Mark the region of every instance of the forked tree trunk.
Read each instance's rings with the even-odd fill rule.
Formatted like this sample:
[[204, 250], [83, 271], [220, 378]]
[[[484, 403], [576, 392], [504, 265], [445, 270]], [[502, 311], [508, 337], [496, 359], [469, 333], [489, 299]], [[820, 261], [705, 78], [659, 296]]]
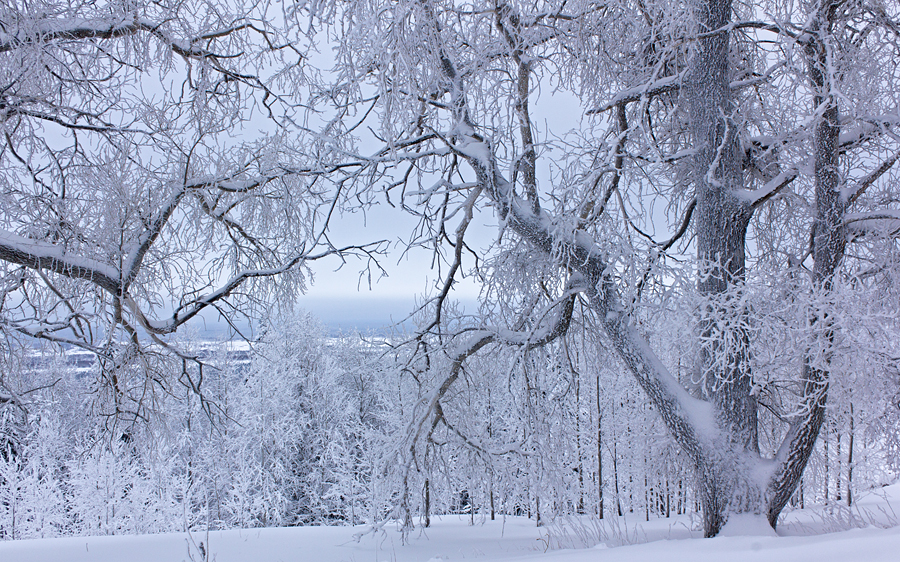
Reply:
[[[751, 393], [752, 381], [749, 366], [749, 338], [745, 328], [748, 312], [737, 304], [744, 279], [744, 242], [752, 208], [734, 195], [743, 186], [742, 155], [739, 150], [730, 91], [728, 32], [701, 37], [687, 84], [689, 110], [695, 147], [698, 151], [695, 182], [697, 198], [696, 231], [699, 272], [698, 291], [706, 299], [700, 320], [699, 392], [713, 404], [717, 423], [722, 432], [718, 451], [708, 451], [696, 464], [704, 513], [704, 531], [708, 537], [718, 533], [730, 513], [764, 514], [774, 528], [779, 513], [796, 489], [822, 426], [828, 382], [828, 349], [824, 368], [812, 358], [822, 350], [811, 350], [800, 374], [805, 386], [800, 411], [805, 413], [793, 422], [775, 459], [774, 469], [768, 482], [755, 481], [752, 474], [765, 463], [759, 457], [756, 402]], [[823, 0], [815, 15], [815, 25], [821, 33], [806, 41], [810, 80], [816, 93], [813, 106], [826, 108], [816, 126], [814, 138], [816, 217], [813, 236], [814, 288], [827, 295], [832, 289], [832, 279], [842, 258], [846, 241], [843, 226], [846, 203], [841, 196], [838, 169], [839, 114], [836, 100], [830, 94], [827, 53], [822, 38], [828, 36], [837, 1]], [[697, 7], [701, 33], [724, 28], [731, 20], [731, 0], [702, 0]], [[813, 311], [812, 322], [819, 341], [829, 348], [835, 336], [827, 311]]]
[[[758, 455], [756, 402], [750, 392], [749, 341], [743, 325], [747, 314], [736, 304], [743, 281], [745, 233], [753, 208], [736, 197], [734, 190], [742, 187], [742, 155], [739, 150], [732, 112], [728, 62], [729, 31], [702, 35], [685, 89], [698, 157], [696, 228], [700, 273], [698, 288], [709, 304], [700, 314], [699, 333], [704, 339], [698, 367], [706, 379], [693, 397], [664, 366], [631, 320], [604, 252], [583, 232], [568, 233], [555, 227], [553, 217], [515, 194], [514, 186], [499, 172], [492, 146], [476, 133], [469, 115], [463, 78], [439, 41], [439, 27], [434, 20], [434, 43], [451, 96], [451, 104], [462, 135], [455, 149], [470, 162], [480, 187], [493, 200], [499, 219], [535, 248], [549, 256], [561, 256], [581, 285], [598, 320], [623, 363], [652, 402], [676, 442], [693, 464], [703, 511], [705, 536], [715, 536], [732, 513], [751, 513], [766, 516], [772, 526], [798, 484], [820, 430], [828, 373], [814, 370], [808, 361], [802, 377], [805, 382], [800, 407], [806, 414], [794, 420], [773, 461], [762, 460]], [[830, 276], [842, 256], [840, 221], [835, 222], [834, 198], [825, 185], [837, 168], [828, 161], [836, 154], [832, 140], [837, 123], [828, 109], [816, 134], [817, 199], [824, 193], [819, 211], [827, 220], [817, 220], [814, 255], [824, 286], [830, 288]], [[702, 32], [718, 30], [731, 21], [731, 0], [699, 0], [698, 13]], [[723, 330], [713, 323], [718, 317], [727, 321]], [[828, 322], [819, 322], [828, 336]]]
[[[698, 290], [702, 300], [698, 329], [700, 348], [698, 363], [699, 386], [695, 391], [713, 405], [717, 424], [722, 431], [718, 451], [708, 453], [698, 467], [705, 536], [715, 536], [726, 521], [728, 512], [764, 513], [763, 497], [760, 486], [746, 478], [743, 462], [758, 458], [757, 405], [751, 393], [752, 384], [749, 363], [749, 337], [746, 329], [748, 313], [739, 294], [744, 290], [746, 229], [752, 214], [752, 206], [735, 195], [743, 186], [743, 155], [739, 148], [737, 126], [732, 119], [733, 108], [729, 71], [729, 33], [719, 33], [701, 37], [691, 64], [686, 90], [694, 147], [698, 151], [694, 168], [694, 181], [697, 204], [694, 215], [698, 260]], [[731, 18], [731, 0], [702, 0], [698, 6], [699, 33], [709, 32], [727, 25]]]

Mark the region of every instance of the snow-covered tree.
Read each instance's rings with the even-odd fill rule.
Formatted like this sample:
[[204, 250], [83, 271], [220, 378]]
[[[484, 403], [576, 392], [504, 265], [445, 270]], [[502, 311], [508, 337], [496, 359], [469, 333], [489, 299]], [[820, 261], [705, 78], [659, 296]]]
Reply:
[[327, 240], [327, 224], [338, 194], [317, 187], [316, 177], [329, 166], [298, 128], [306, 101], [308, 38], [284, 24], [290, 16], [281, 2], [135, 2], [92, 0], [84, 2], [5, 2], [0, 9], [0, 264], [0, 328], [6, 334], [23, 335], [85, 348], [98, 356], [100, 377], [109, 390], [107, 412], [143, 416], [159, 386], [165, 387], [178, 365], [164, 359], [173, 353], [171, 333], [199, 315], [226, 321], [239, 330], [258, 304], [271, 302], [273, 296], [291, 297], [307, 285], [306, 264], [325, 255], [375, 251], [376, 246], [338, 249]]
[[262, 338], [254, 346], [256, 354], [247, 372], [241, 373], [231, 394], [228, 414], [234, 423], [225, 439], [226, 455], [232, 462], [224, 507], [234, 524], [242, 526], [299, 525], [356, 522], [369, 518], [373, 463], [367, 446], [382, 414], [376, 389], [371, 377], [376, 370], [371, 357], [366, 357], [359, 347], [342, 342], [340, 353], [327, 346], [321, 325], [306, 313], [296, 313], [279, 320], [273, 318]]
[[41, 538], [63, 535], [71, 530], [66, 509], [63, 470], [64, 448], [60, 420], [49, 416], [41, 416], [29, 439], [30, 447], [24, 447], [15, 455], [0, 457], [0, 534], [4, 539]]
[[[580, 437], [573, 448], [559, 445], [589, 419], [580, 408], [582, 383], [594, 380], [598, 452], [607, 411], [634, 414], [635, 419], [609, 425], [611, 435], [662, 422], [679, 451], [661, 437], [610, 458], [636, 467], [652, 454], [671, 466], [641, 466], [645, 509], [666, 474], [684, 461], [691, 467], [707, 536], [715, 535], [734, 514], [765, 518], [772, 527], [799, 485], [826, 419], [836, 428], [864, 419], [845, 376], [854, 368], [895, 377], [898, 355], [882, 334], [895, 334], [898, 267], [897, 123], [900, 115], [900, 23], [896, 5], [843, 0], [799, 2], [519, 0], [366, 0], [244, 6], [213, 1], [196, 5], [94, 3], [6, 5], [0, 39], [4, 148], [0, 152], [3, 330], [83, 347], [97, 354], [111, 413], [141, 414], [173, 374], [201, 395], [199, 356], [174, 348], [167, 335], [208, 309], [233, 320], [275, 297], [290, 297], [305, 286], [304, 265], [318, 257], [356, 252], [372, 260], [379, 248], [362, 240], [340, 249], [331, 241], [332, 216], [384, 202], [418, 218], [413, 232], [402, 238], [405, 251], [430, 250], [439, 278], [415, 316], [420, 329], [395, 348], [397, 378], [386, 382], [384, 425], [403, 437], [382, 459], [391, 458], [394, 489], [372, 493], [371, 514], [382, 517], [381, 500], [389, 497], [405, 521], [435, 498], [451, 509], [490, 501], [514, 473], [529, 482], [512, 501], [537, 514], [560, 509], [585, 458]], [[234, 501], [265, 497], [259, 505], [233, 507], [257, 523], [329, 516], [329, 501], [356, 488], [337, 484], [349, 474], [379, 474], [347, 435], [365, 434], [363, 384], [350, 387], [295, 334], [279, 345], [281, 361], [257, 365], [245, 389], [258, 388], [258, 403], [242, 401], [245, 418], [263, 438], [247, 441]], [[452, 290], [466, 276], [482, 285], [479, 311], [464, 316], [452, 307]], [[597, 346], [611, 349], [636, 386], [614, 388]], [[473, 225], [488, 222], [499, 227], [492, 240], [477, 239]], [[334, 469], [349, 458], [365, 469]], [[329, 407], [310, 407], [311, 396]]]
[[[510, 345], [526, 355], [562, 336], [572, 324], [574, 305], [633, 376], [693, 467], [707, 535], [716, 535], [732, 513], [764, 517], [772, 525], [798, 485], [825, 417], [828, 383], [837, 367], [835, 343], [841, 338], [831, 308], [843, 290], [852, 290], [860, 261], [878, 245], [895, 248], [898, 216], [894, 166], [900, 154], [893, 130], [898, 114], [897, 10], [853, 2], [731, 4], [730, 0], [701, 0], [684, 4], [645, 2], [373, 1], [331, 5], [320, 14], [338, 46], [329, 91], [336, 97], [335, 111], [345, 116], [335, 146], [346, 147], [368, 122], [373, 135], [360, 140], [383, 145], [364, 158], [355, 150], [336, 179], [346, 189], [369, 194], [375, 190], [421, 219], [408, 244], [433, 248], [442, 273], [408, 365], [422, 379], [403, 457], [410, 471], [422, 460], [442, 425], [458, 434], [444, 407], [466, 378], [466, 362], [483, 349]], [[766, 275], [797, 286], [786, 298], [798, 300], [802, 347], [794, 353], [789, 385], [768, 385], [752, 370], [759, 326], [751, 301], [782, 291], [759, 283]], [[695, 345], [687, 380], [679, 381], [650, 344], [646, 308], [693, 303]], [[447, 310], [452, 286], [465, 274], [485, 283], [481, 315], [453, 322]], [[777, 445], [765, 455], [759, 447], [760, 393], [765, 387], [787, 406], [775, 412]], [[490, 210], [501, 226], [495, 244], [481, 249], [467, 232], [475, 219]], [[563, 119], [544, 106], [576, 105], [582, 117], [580, 128], [568, 133]], [[892, 284], [896, 261], [880, 259], [870, 273], [875, 283]]]

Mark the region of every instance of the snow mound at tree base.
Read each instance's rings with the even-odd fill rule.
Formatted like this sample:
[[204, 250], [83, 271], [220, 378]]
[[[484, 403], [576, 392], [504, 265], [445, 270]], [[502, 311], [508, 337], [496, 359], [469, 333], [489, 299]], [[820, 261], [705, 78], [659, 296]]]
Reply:
[[776, 532], [769, 524], [765, 516], [758, 514], [752, 514], [745, 513], [741, 514], [730, 514], [728, 520], [721, 530], [718, 536], [726, 537], [749, 536], [777, 536]]

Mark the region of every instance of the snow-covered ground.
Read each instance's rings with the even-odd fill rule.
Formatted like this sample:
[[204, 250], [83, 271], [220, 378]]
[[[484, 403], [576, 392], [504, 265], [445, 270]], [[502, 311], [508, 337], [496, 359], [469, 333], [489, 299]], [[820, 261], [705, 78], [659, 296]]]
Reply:
[[[733, 536], [701, 540], [689, 517], [644, 521], [636, 515], [608, 520], [602, 527], [586, 522], [537, 528], [526, 518], [508, 517], [469, 525], [468, 517], [435, 518], [430, 529], [414, 531], [405, 545], [395, 527], [358, 537], [365, 527], [312, 527], [235, 530], [206, 533], [48, 539], [0, 542], [0, 562], [169, 562], [211, 560], [220, 562], [444, 562], [454, 560], [560, 562], [697, 562], [708, 561], [819, 562], [838, 561], [893, 562], [900, 559], [900, 483], [863, 496], [852, 510], [837, 507], [796, 510], [786, 515], [777, 535]], [[603, 542], [589, 548], [562, 548], [587, 541], [596, 542], [602, 536]]]

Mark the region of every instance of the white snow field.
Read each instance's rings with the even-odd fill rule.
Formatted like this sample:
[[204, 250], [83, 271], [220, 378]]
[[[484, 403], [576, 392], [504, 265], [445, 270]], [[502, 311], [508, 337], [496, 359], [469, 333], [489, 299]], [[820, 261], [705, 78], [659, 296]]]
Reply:
[[[570, 523], [537, 528], [532, 520], [521, 517], [501, 517], [494, 521], [480, 521], [477, 516], [473, 527], [468, 516], [450, 516], [432, 519], [432, 528], [413, 531], [407, 544], [402, 544], [401, 535], [393, 526], [359, 537], [366, 527], [311, 527], [271, 528], [133, 536], [74, 537], [0, 542], [0, 562], [185, 562], [206, 560], [220, 562], [444, 562], [457, 560], [559, 562], [732, 562], [751, 561], [774, 562], [826, 562], [831, 561], [896, 562], [900, 557], [900, 483], [864, 495], [851, 510], [841, 507], [798, 509], [787, 514], [777, 533], [752, 534], [753, 524], [733, 530], [739, 534], [703, 540], [688, 516], [645, 520], [637, 514], [607, 520], [601, 531], [593, 524]], [[603, 542], [588, 548], [563, 548], [581, 543], [589, 526], [595, 534], [587, 542], [596, 542], [603, 532]], [[749, 529], [751, 534], [742, 535], [740, 531]]]

